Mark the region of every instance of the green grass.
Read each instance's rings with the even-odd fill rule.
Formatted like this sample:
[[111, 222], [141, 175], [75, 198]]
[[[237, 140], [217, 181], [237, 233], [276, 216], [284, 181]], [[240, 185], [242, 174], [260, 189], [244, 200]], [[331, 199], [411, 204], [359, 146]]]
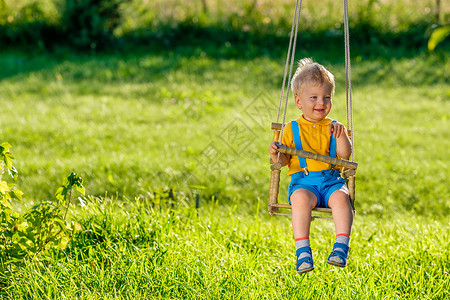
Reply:
[[[141, 298], [212, 299], [223, 298], [274, 299], [281, 298], [444, 299], [449, 297], [449, 204], [448, 131], [450, 84], [446, 75], [450, 67], [445, 50], [389, 59], [356, 57], [352, 63], [356, 158], [358, 162], [356, 216], [352, 238], [350, 263], [346, 269], [336, 269], [325, 263], [334, 236], [332, 221], [314, 221], [311, 232], [316, 271], [299, 277], [294, 270], [294, 248], [289, 217], [268, 217], [266, 210], [269, 183], [268, 145], [272, 138], [269, 124], [275, 120], [285, 58], [221, 59], [195, 48], [181, 48], [176, 51], [144, 53], [85, 55], [68, 52], [43, 53], [3, 52], [0, 58], [0, 99], [2, 114], [0, 121], [0, 140], [12, 143], [19, 174], [18, 187], [25, 192], [23, 208], [52, 197], [63, 177], [73, 170], [84, 178], [89, 199], [87, 207], [74, 206], [70, 218], [79, 222], [83, 228], [64, 251], [53, 251], [53, 258], [40, 265], [31, 260], [1, 287], [0, 295], [16, 299], [38, 298], [129, 299]], [[311, 56], [328, 66], [336, 75], [337, 85], [332, 116], [345, 123], [344, 57], [319, 51], [299, 50], [298, 57]], [[153, 193], [167, 187], [175, 190], [174, 209], [164, 202], [159, 206]], [[283, 174], [280, 200], [285, 202], [288, 177]], [[195, 193], [200, 193], [201, 203], [198, 217], [193, 207]], [[292, 104], [288, 110], [288, 120], [295, 118], [298, 112]], [[232, 135], [235, 124], [241, 132], [236, 138]], [[247, 141], [251, 142], [249, 149], [241, 152]]]
[[91, 199], [83, 210], [78, 209], [77, 217], [84, 229], [63, 252], [58, 252], [44, 267], [29, 264], [19, 271], [2, 292], [16, 299], [40, 298], [45, 299], [79, 298], [86, 299], [200, 299], [334, 299], [338, 298], [367, 299], [445, 299], [449, 297], [449, 228], [447, 223], [403, 213], [389, 218], [356, 215], [353, 231], [349, 265], [344, 269], [329, 266], [325, 261], [333, 242], [334, 230], [331, 222], [325, 220], [313, 221], [311, 239], [316, 268], [313, 272], [300, 276], [295, 273], [294, 246], [289, 219], [285, 217], [271, 217], [259, 211], [256, 204], [251, 209], [243, 208], [239, 201], [226, 206], [215, 203], [201, 204], [198, 215], [189, 203], [180, 204], [174, 209], [167, 209], [167, 202], [161, 206], [144, 199], [118, 204], [117, 199]]
[[[24, 191], [26, 200], [33, 202], [51, 197], [61, 179], [73, 170], [84, 177], [90, 195], [118, 194], [132, 198], [137, 194], [145, 195], [152, 190], [167, 186], [186, 193], [196, 191], [192, 186], [202, 186], [202, 197], [209, 198], [214, 195], [222, 201], [238, 198], [247, 203], [266, 198], [268, 174], [267, 145], [272, 138], [268, 123], [275, 121], [283, 69], [283, 59], [258, 58], [251, 60], [224, 60], [207, 57], [185, 55], [181, 52], [166, 52], [159, 54], [145, 54], [81, 56], [71, 54], [29, 56], [23, 53], [6, 53], [2, 55], [3, 75], [0, 84], [2, 113], [0, 138], [13, 144], [20, 176], [18, 184]], [[364, 60], [353, 63], [353, 87], [356, 160], [360, 163], [357, 186], [358, 194], [357, 208], [368, 213], [379, 212], [380, 207], [412, 210], [426, 214], [447, 215], [449, 194], [445, 182], [449, 175], [446, 150], [449, 142], [445, 137], [448, 122], [449, 84], [444, 74], [449, 65], [442, 53], [422, 54], [412, 59]], [[346, 123], [342, 60], [330, 61], [319, 51], [315, 58], [330, 67], [337, 77], [337, 91], [331, 116]], [[287, 121], [299, 115], [293, 104], [288, 110]], [[251, 142], [249, 149], [243, 152], [246, 140]], [[239, 127], [239, 136], [228, 135]], [[311, 54], [304, 52], [299, 57]]]

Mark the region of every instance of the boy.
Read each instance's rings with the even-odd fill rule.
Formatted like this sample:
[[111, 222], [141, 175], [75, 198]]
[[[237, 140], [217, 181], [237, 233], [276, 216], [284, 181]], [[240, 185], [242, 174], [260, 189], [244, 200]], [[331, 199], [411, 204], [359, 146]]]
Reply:
[[[329, 164], [286, 154], [278, 154], [276, 142], [271, 143], [269, 150], [273, 162], [279, 161], [283, 166], [288, 165], [291, 178], [288, 190], [289, 194], [288, 198], [292, 208], [292, 226], [296, 245], [297, 269], [298, 274], [312, 271], [314, 267], [309, 239], [311, 212], [314, 207], [331, 207], [336, 233], [336, 241], [332, 251], [327, 260], [328, 264], [345, 267], [347, 262], [353, 214], [348, 194], [348, 189], [344, 179], [340, 177], [340, 173]], [[327, 117], [331, 109], [335, 85], [334, 76], [321, 65], [307, 58], [301, 60], [291, 82], [293, 92], [295, 96], [295, 104], [303, 113], [301, 117], [285, 125], [282, 143], [289, 147], [348, 160], [351, 154], [351, 143], [345, 128], [342, 124]]]

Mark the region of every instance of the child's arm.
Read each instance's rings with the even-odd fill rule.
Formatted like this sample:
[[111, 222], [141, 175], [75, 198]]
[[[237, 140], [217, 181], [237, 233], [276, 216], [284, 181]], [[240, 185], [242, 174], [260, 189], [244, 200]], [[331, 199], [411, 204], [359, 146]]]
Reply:
[[[273, 162], [277, 162], [278, 160], [278, 153], [276, 144], [279, 142], [272, 142], [270, 145], [269, 150], [271, 158]], [[287, 165], [289, 161], [290, 155], [282, 153], [280, 153], [280, 157], [279, 161], [283, 167], [284, 166]]]
[[333, 133], [333, 135], [336, 139], [336, 149], [338, 156], [344, 159], [348, 159], [350, 156], [352, 151], [352, 147], [350, 139], [347, 134], [347, 131], [345, 127], [342, 123], [336, 122], [335, 123], [331, 123], [329, 129], [330, 137]]

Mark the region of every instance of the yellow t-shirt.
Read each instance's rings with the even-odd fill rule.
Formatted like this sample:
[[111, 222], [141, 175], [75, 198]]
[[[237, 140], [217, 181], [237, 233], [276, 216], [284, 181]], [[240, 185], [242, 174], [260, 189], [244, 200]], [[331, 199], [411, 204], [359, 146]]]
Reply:
[[[300, 137], [301, 135], [302, 150], [328, 156], [330, 155], [329, 146], [330, 148], [330, 141], [329, 126], [333, 119], [328, 118], [328, 117], [316, 123], [309, 122], [302, 116], [296, 120], [299, 125]], [[308, 170], [314, 172], [331, 169], [331, 164], [326, 163], [311, 159], [306, 159], [307, 166]], [[292, 131], [292, 122], [289, 122], [284, 129], [282, 143], [288, 147], [295, 148], [295, 144]], [[298, 156], [291, 156], [288, 163], [289, 170], [288, 171], [288, 175], [290, 175], [301, 171]]]

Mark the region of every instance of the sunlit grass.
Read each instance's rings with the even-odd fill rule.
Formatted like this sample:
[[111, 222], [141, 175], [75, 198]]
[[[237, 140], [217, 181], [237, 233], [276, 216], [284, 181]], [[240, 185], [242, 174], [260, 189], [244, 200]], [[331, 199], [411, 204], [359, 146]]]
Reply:
[[[222, 201], [237, 198], [247, 203], [267, 197], [268, 179], [267, 144], [271, 141], [270, 123], [276, 120], [284, 59], [223, 60], [206, 57], [184, 56], [176, 53], [115, 56], [95, 56], [57, 55], [55, 59], [45, 55], [30, 57], [24, 54], [6, 53], [3, 57], [5, 68], [0, 86], [2, 102], [1, 137], [12, 144], [20, 174], [19, 187], [24, 190], [27, 201], [52, 197], [56, 185], [65, 174], [75, 171], [84, 177], [90, 194], [119, 193], [131, 197], [165, 186], [189, 193], [200, 185], [202, 196], [214, 195]], [[434, 55], [421, 55], [415, 58], [387, 61], [359, 61], [353, 63], [353, 89], [356, 160], [360, 163], [357, 186], [357, 207], [368, 213], [382, 213], [394, 209], [412, 209], [422, 213], [447, 215], [449, 194], [445, 183], [450, 174], [446, 161], [448, 110], [449, 85], [443, 72], [450, 67], [444, 57], [438, 53]], [[332, 116], [345, 123], [345, 95], [342, 63], [338, 61], [327, 62], [324, 56], [325, 62], [336, 75], [337, 85]], [[289, 106], [287, 121], [297, 117], [299, 111], [293, 106]], [[236, 127], [241, 132], [239, 136], [229, 136]], [[320, 51], [315, 58], [321, 62], [322, 57]]]
[[300, 298], [322, 299], [349, 298], [372, 298], [443, 299], [449, 296], [449, 227], [439, 222], [408, 214], [397, 214], [392, 218], [378, 218], [374, 216], [357, 216], [353, 231], [349, 263], [348, 268], [342, 269], [330, 266], [325, 261], [333, 242], [333, 224], [327, 220], [313, 221], [311, 239], [316, 270], [300, 277], [295, 271], [294, 246], [289, 219], [285, 217], [270, 217], [266, 214], [256, 213], [257, 204], [243, 210], [238, 201], [230, 205], [205, 204], [202, 200], [199, 211], [180, 203], [174, 211], [140, 199], [120, 206], [116, 199], [91, 199], [83, 210], [75, 214], [84, 228], [64, 252], [56, 254], [45, 269], [31, 264], [24, 268], [3, 292], [21, 299], [29, 297], [60, 298], [106, 299], [116, 297], [125, 299], [134, 298], [234, 299], [239, 298], [251, 299]]

